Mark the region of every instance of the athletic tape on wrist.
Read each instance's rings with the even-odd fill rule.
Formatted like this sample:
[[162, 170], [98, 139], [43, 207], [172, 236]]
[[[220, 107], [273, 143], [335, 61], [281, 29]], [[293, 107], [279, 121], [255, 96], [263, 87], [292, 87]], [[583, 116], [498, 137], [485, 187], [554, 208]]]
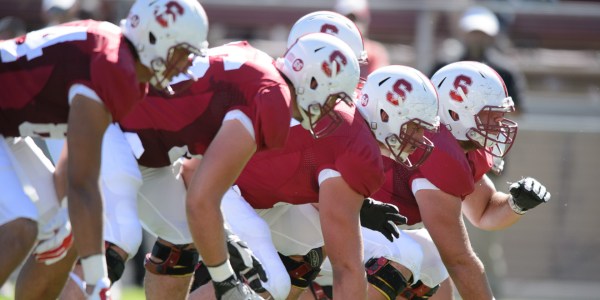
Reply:
[[212, 267], [207, 266], [208, 271], [211, 276], [212, 280], [216, 282], [221, 282], [227, 279], [232, 276], [236, 277], [229, 261], [229, 259], [228, 258], [225, 262], [218, 266]]
[[106, 259], [104, 254], [95, 254], [81, 259], [81, 263], [85, 282], [90, 285], [95, 285], [100, 279], [104, 278], [108, 278], [108, 273], [107, 268]]

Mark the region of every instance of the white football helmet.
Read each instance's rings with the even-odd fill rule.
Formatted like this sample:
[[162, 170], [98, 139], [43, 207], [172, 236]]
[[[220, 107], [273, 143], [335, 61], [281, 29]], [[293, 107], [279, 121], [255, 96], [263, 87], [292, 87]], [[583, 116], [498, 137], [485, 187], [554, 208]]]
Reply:
[[[186, 50], [182, 52], [197, 55], [205, 55], [208, 44], [207, 40], [208, 28], [208, 19], [204, 10], [197, 0], [137, 0], [130, 9], [128, 17], [120, 23], [123, 33], [136, 49], [141, 63], [152, 70], [154, 74], [149, 83], [160, 90], [168, 89], [171, 78], [179, 73], [186, 73], [186, 69], [177, 69], [183, 59], [188, 60], [187, 54], [183, 58], [180, 53], [176, 53], [175, 49]], [[178, 54], [182, 57], [177, 57], [173, 55]]]
[[348, 44], [353, 51], [360, 64], [367, 63], [367, 54], [365, 50], [362, 35], [355, 23], [346, 17], [338, 13], [329, 11], [317, 11], [308, 14], [300, 18], [291, 28], [287, 43], [288, 48], [300, 37], [306, 34], [319, 32], [326, 33], [336, 36]]
[[511, 148], [517, 133], [517, 123], [504, 117], [506, 113], [514, 111], [514, 104], [512, 98], [508, 94], [503, 80], [495, 70], [482, 63], [471, 61], [460, 61], [445, 66], [436, 72], [432, 77], [432, 81], [437, 88], [440, 99], [440, 114], [441, 120], [449, 129], [458, 141], [472, 141], [478, 147], [482, 147], [487, 152], [496, 157], [503, 157]]
[[[438, 97], [435, 88], [429, 79], [419, 71], [408, 66], [392, 65], [377, 69], [368, 76], [360, 97], [355, 100], [360, 113], [368, 123], [378, 141], [386, 145], [390, 153], [390, 157], [410, 169], [414, 169], [423, 163], [433, 149], [433, 143], [415, 130], [408, 130], [409, 123], [413, 123], [428, 131], [437, 131], [440, 121], [438, 114]], [[411, 157], [415, 161], [411, 162], [408, 156], [417, 149], [422, 149], [422, 155], [416, 159]]]
[[[323, 137], [333, 131], [341, 122], [340, 116], [334, 111], [335, 105], [342, 101], [349, 105], [353, 103], [351, 98], [359, 80], [359, 66], [357, 60], [349, 46], [341, 40], [328, 34], [322, 33], [311, 33], [301, 37], [288, 49], [283, 58], [277, 60], [277, 67], [290, 81], [294, 87], [297, 105], [303, 118], [301, 125], [306, 129], [310, 131], [315, 138]], [[317, 127], [317, 123], [327, 117], [329, 122], [321, 122]]]

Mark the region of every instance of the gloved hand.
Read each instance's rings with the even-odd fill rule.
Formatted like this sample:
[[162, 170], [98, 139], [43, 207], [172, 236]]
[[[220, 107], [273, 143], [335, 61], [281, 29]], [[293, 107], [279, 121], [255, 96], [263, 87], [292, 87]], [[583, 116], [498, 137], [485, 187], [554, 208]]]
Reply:
[[216, 299], [219, 300], [265, 300], [257, 294], [245, 284], [238, 280], [232, 275], [232, 276], [224, 281], [220, 282], [212, 282], [215, 289]]
[[378, 201], [370, 198], [366, 198], [363, 203], [360, 213], [360, 222], [363, 227], [373, 230], [378, 231], [384, 235], [388, 240], [393, 241], [394, 237], [399, 238], [400, 232], [396, 225], [402, 225], [407, 223], [407, 218], [399, 214], [398, 208], [394, 205]]
[[262, 286], [261, 281], [267, 281], [268, 279], [265, 271], [257, 257], [253, 254], [252, 250], [248, 248], [247, 244], [241, 240], [238, 236], [226, 228], [225, 230], [228, 249], [231, 265], [235, 272], [244, 277], [252, 289], [260, 293], [266, 291]]
[[53, 264], [65, 257], [69, 249], [73, 243], [73, 236], [71, 230], [71, 225], [68, 216], [67, 207], [61, 207], [48, 223], [44, 225], [40, 234], [42, 236], [49, 236], [49, 238], [42, 240], [34, 249], [33, 254], [37, 262], [43, 262], [47, 265]]
[[526, 211], [550, 200], [551, 194], [547, 191], [546, 187], [535, 179], [530, 177], [528, 177], [513, 183], [510, 187], [510, 192], [511, 196], [509, 199], [509, 203], [514, 212], [520, 214], [524, 214]]
[[110, 286], [111, 282], [108, 278], [101, 278], [95, 285], [92, 294], [86, 293], [86, 299], [89, 300], [110, 300], [111, 298]]

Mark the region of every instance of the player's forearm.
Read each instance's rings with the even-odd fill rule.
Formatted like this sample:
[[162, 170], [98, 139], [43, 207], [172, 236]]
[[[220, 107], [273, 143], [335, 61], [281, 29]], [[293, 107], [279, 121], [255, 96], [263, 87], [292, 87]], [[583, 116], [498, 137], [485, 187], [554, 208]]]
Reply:
[[98, 184], [89, 183], [84, 185], [75, 183], [75, 180], [70, 180], [71, 183], [68, 190], [68, 200], [69, 216], [72, 226], [73, 234], [76, 248], [80, 257], [85, 257], [103, 252], [103, 206]]
[[339, 270], [333, 269], [333, 294], [336, 295], [336, 298], [343, 299], [367, 299], [367, 282], [364, 267], [359, 270], [344, 268]]
[[476, 226], [477, 227], [484, 230], [500, 230], [511, 226], [519, 220], [523, 215], [516, 214], [510, 207], [508, 201], [509, 195], [501, 192], [495, 192], [492, 196], [489, 202], [490, 204], [486, 208]]
[[189, 227], [195, 244], [204, 262], [208, 266], [216, 266], [222, 264], [227, 258], [227, 254], [224, 229], [223, 226], [224, 222], [219, 205], [220, 201], [217, 199], [212, 199], [200, 198], [188, 193], [186, 208]]
[[450, 263], [446, 263], [447, 269], [459, 293], [463, 299], [493, 299], [493, 297], [485, 272], [483, 265], [479, 259], [474, 254], [460, 258], [455, 258], [455, 261]]
[[[339, 299], [366, 299], [367, 295], [367, 288], [366, 273], [364, 267], [362, 253], [362, 243], [358, 223], [350, 222], [346, 226], [334, 227], [332, 231], [325, 230], [324, 235], [326, 243], [327, 254], [330, 258], [332, 265], [334, 276], [334, 282], [333, 286], [335, 295], [341, 295]], [[345, 231], [344, 235], [337, 234], [337, 235], [331, 233]], [[338, 224], [343, 222], [335, 222]]]

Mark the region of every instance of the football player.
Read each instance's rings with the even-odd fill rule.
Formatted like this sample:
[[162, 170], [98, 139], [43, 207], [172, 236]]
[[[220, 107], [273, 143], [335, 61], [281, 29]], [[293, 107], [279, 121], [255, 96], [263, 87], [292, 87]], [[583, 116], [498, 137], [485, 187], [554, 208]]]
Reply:
[[[81, 257], [89, 292], [98, 297], [109, 284], [106, 271], [102, 246], [102, 205], [98, 182], [102, 136], [109, 123], [121, 120], [135, 103], [143, 99], [148, 83], [159, 89], [168, 89], [168, 82], [176, 75], [187, 70], [189, 55], [202, 55], [202, 50], [206, 47], [207, 19], [202, 7], [195, 0], [152, 1], [139, 1], [134, 4], [122, 30], [110, 23], [87, 20], [63, 24], [32, 32], [17, 38], [0, 42], [0, 77], [4, 87], [0, 95], [0, 107], [2, 111], [1, 132], [8, 145], [15, 138], [30, 136], [67, 138], [69, 151], [69, 207], [76, 247]], [[20, 186], [25, 183], [21, 164], [32, 163], [16, 161], [4, 145], [0, 153], [3, 162], [2, 183], [3, 190], [2, 207], [6, 207], [0, 214], [0, 237], [5, 245], [10, 245], [0, 260], [0, 284], [4, 283], [7, 277], [28, 253], [36, 238], [38, 214], [34, 202], [38, 202], [29, 186], [24, 189]], [[37, 255], [42, 260], [57, 258], [54, 252]], [[49, 252], [48, 246], [34, 251]]]
[[[356, 106], [369, 125], [380, 147], [380, 153], [386, 160], [402, 166], [408, 170], [415, 170], [426, 161], [434, 148], [433, 143], [424, 136], [425, 132], [436, 132], [440, 124], [438, 113], [438, 98], [436, 89], [426, 76], [414, 68], [403, 66], [393, 65], [377, 69], [369, 75], [356, 101]], [[362, 233], [364, 240], [364, 262], [366, 266], [368, 282], [370, 283], [369, 299], [395, 299], [398, 292], [416, 283], [420, 278], [429, 276], [424, 256], [421, 239], [405, 231], [400, 231], [395, 224], [386, 224], [385, 215], [374, 214], [361, 217]], [[319, 285], [311, 285], [311, 294], [316, 297], [327, 297], [331, 292], [330, 286], [333, 279], [330, 260], [326, 259], [319, 275], [315, 280]], [[390, 231], [385, 235], [364, 227], [368, 222], [378, 222]], [[312, 299], [311, 295], [303, 295], [304, 299]], [[365, 205], [376, 200], [368, 199]]]
[[[102, 182], [107, 204], [105, 238], [109, 245], [112, 260], [115, 272], [109, 274], [120, 278], [125, 257], [134, 255], [140, 242], [141, 232], [137, 214], [143, 226], [159, 238], [146, 261], [146, 276], [147, 298], [185, 298], [198, 257], [186, 219], [185, 186], [176, 176], [178, 168], [170, 164], [182, 155], [203, 157], [204, 166], [211, 166], [211, 188], [233, 181], [250, 156], [256, 152], [284, 146], [292, 116], [304, 126], [312, 136], [321, 137], [335, 130], [341, 120], [334, 108], [342, 99], [351, 104], [346, 95], [352, 92], [358, 81], [358, 64], [348, 46], [339, 40], [322, 34], [306, 35], [292, 46], [278, 63], [264, 53], [252, 47], [246, 42], [237, 42], [210, 49], [208, 57], [199, 58], [193, 62], [190, 73], [199, 79], [195, 82], [178, 78], [172, 82], [176, 95], [170, 98], [163, 93], [151, 94], [146, 101], [137, 106], [118, 127], [112, 127], [105, 137], [104, 164], [102, 170]], [[225, 258], [214, 274], [217, 297], [254, 297], [249, 289], [235, 276], [225, 253]], [[229, 246], [235, 248], [238, 243], [222, 231], [200, 227], [202, 231], [217, 235], [221, 232], [224, 245], [227, 238]], [[210, 256], [202, 255], [206, 265], [211, 266]], [[203, 213], [192, 218], [208, 218]], [[254, 266], [251, 264], [241, 266], [242, 270]], [[139, 202], [135, 202], [139, 187]], [[138, 161], [131, 156], [132, 149]], [[211, 226], [223, 226], [222, 222]]]
[[[379, 168], [376, 158], [381, 156], [382, 150], [403, 163], [416, 167], [428, 156], [424, 153], [412, 162], [406, 156], [418, 149], [431, 150], [432, 144], [423, 136], [424, 130], [435, 130], [439, 124], [437, 97], [435, 89], [427, 77], [413, 68], [401, 66], [389, 66], [376, 71], [369, 77], [365, 86], [374, 92], [364, 96], [358, 110], [365, 110], [366, 123], [357, 110], [345, 108], [346, 120], [335, 133], [321, 139], [314, 140], [298, 126], [293, 126], [288, 142], [283, 151], [271, 151], [251, 159], [234, 186], [223, 198], [222, 210], [233, 230], [244, 240], [263, 263], [270, 280], [263, 285], [269, 291], [289, 287], [290, 281], [293, 288], [289, 297], [295, 297], [316, 278], [326, 253], [333, 263], [333, 270], [338, 278], [336, 292], [341, 294], [352, 288], [343, 298], [357, 298], [366, 297], [366, 285], [356, 286], [361, 281], [351, 281], [352, 287], [345, 286], [348, 276], [364, 277], [364, 263], [355, 259], [362, 259], [357, 213], [364, 206], [363, 201], [378, 185]], [[420, 263], [420, 249], [417, 244], [410, 253], [404, 252], [398, 247], [396, 252], [405, 256], [399, 263], [407, 266], [402, 275], [406, 279], [405, 286], [410, 284], [412, 278], [418, 278]], [[276, 299], [285, 299], [279, 294], [270, 293]], [[305, 203], [318, 203], [318, 210], [313, 206]], [[384, 239], [379, 232], [371, 232]], [[416, 243], [406, 238], [405, 243]], [[344, 265], [336, 268], [335, 263]], [[373, 295], [379, 292], [372, 290]]]
[[517, 124], [504, 116], [515, 108], [499, 75], [487, 65], [476, 62], [463, 61], [447, 65], [433, 75], [432, 80], [438, 91], [440, 102], [439, 112], [442, 124], [439, 132], [427, 135], [436, 146], [427, 161], [417, 169], [412, 170], [385, 158], [387, 180], [382, 189], [373, 195], [374, 199], [397, 205], [406, 216], [413, 228], [425, 226], [436, 247], [430, 247], [431, 243], [422, 244], [425, 251], [424, 266], [421, 272], [421, 280], [405, 291], [395, 291], [410, 299], [428, 298], [448, 273], [456, 285], [462, 298], [493, 299], [481, 261], [473, 251], [462, 219], [461, 212], [477, 227], [486, 230], [495, 230], [505, 228], [517, 222], [525, 212], [550, 199], [550, 194], [541, 183], [529, 176], [512, 184], [508, 193], [499, 192], [485, 174], [493, 167], [493, 157], [504, 157], [514, 143], [517, 131]]

